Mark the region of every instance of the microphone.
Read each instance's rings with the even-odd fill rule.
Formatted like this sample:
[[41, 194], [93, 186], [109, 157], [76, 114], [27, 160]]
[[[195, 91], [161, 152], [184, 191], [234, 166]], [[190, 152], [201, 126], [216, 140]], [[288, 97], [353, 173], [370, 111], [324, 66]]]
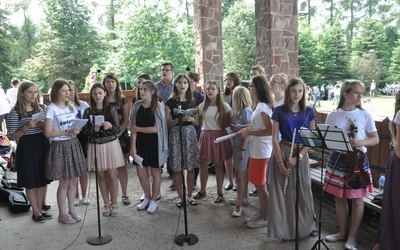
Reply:
[[184, 114], [182, 112], [181, 102], [180, 100], [180, 96], [177, 100], [178, 104], [177, 103], [177, 108], [175, 108], [173, 109], [174, 115]]

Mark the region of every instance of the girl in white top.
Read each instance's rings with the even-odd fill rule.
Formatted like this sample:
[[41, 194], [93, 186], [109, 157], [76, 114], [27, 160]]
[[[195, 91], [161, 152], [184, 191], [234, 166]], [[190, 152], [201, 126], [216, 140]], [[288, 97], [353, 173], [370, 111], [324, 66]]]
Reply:
[[194, 199], [203, 198], [206, 194], [206, 188], [208, 177], [208, 164], [214, 161], [215, 165], [217, 185], [217, 195], [214, 202], [220, 204], [223, 200], [223, 196], [222, 189], [224, 177], [223, 165], [223, 161], [232, 157], [232, 146], [229, 140], [226, 140], [219, 143], [214, 143], [215, 139], [216, 139], [227, 134], [225, 128], [231, 124], [232, 116], [230, 106], [226, 103], [224, 103], [221, 93], [221, 86], [219, 82], [215, 81], [208, 81], [206, 84], [206, 97], [204, 102], [199, 106], [200, 116], [200, 121], [202, 122], [203, 130], [200, 136], [199, 142], [200, 146], [200, 183], [201, 181], [200, 191], [194, 195]]
[[267, 221], [268, 213], [267, 209], [268, 201], [268, 192], [266, 188], [266, 174], [269, 158], [271, 157], [272, 147], [272, 123], [271, 118], [274, 106], [274, 102], [267, 79], [263, 76], [256, 76], [251, 81], [250, 86], [250, 92], [253, 102], [253, 106], [256, 105], [252, 115], [251, 128], [240, 131], [240, 135], [246, 138], [250, 136], [250, 149], [249, 172], [248, 177], [250, 182], [254, 184], [256, 188], [260, 204], [259, 215], [251, 219], [247, 222], [247, 226], [251, 228], [265, 227], [268, 223]]
[[[70, 99], [72, 103], [77, 111], [77, 117], [78, 119], [82, 119], [84, 111], [89, 107], [88, 103], [79, 99], [78, 92], [76, 86], [72, 80], [67, 81], [70, 85]], [[76, 196], [74, 202], [74, 206], [79, 206], [81, 202], [79, 198], [79, 193], [78, 184], [80, 183], [81, 187], [82, 197], [82, 204], [87, 205], [90, 203], [90, 199], [89, 199], [87, 194], [88, 180], [88, 174], [85, 174], [81, 176], [80, 175], [79, 182], [77, 182], [76, 192]], [[85, 148], [87, 141], [87, 137], [82, 134], [84, 133], [79, 133], [77, 137], [81, 144], [85, 157], [86, 155], [86, 151], [87, 149]]]
[[[83, 152], [80, 144], [76, 136], [81, 131], [78, 129], [70, 129], [69, 127], [77, 117], [77, 111], [69, 101], [69, 94], [70, 86], [66, 80], [62, 79], [56, 79], [52, 85], [50, 96], [53, 103], [46, 109], [44, 132], [46, 137], [52, 139], [47, 156], [45, 171], [47, 180], [59, 180], [59, 186], [57, 192], [57, 199], [59, 211], [58, 221], [65, 224], [70, 224], [81, 220], [80, 216], [75, 211], [74, 206], [74, 202], [76, 191], [77, 178], [85, 174], [87, 170]], [[69, 210], [67, 214], [65, 207], [65, 202], [67, 198]]]

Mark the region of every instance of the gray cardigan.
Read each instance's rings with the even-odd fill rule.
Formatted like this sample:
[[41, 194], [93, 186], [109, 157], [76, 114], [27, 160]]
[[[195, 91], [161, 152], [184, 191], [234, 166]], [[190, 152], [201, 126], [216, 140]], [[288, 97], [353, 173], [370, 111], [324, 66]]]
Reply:
[[[158, 144], [158, 156], [159, 164], [160, 166], [164, 165], [167, 161], [168, 153], [168, 133], [165, 113], [164, 106], [162, 103], [158, 102], [158, 103], [155, 115], [156, 126], [157, 130]], [[140, 101], [135, 102], [132, 109], [130, 116], [130, 122], [131, 126], [136, 124], [136, 115], [138, 110], [142, 104], [143, 100], [138, 100]]]

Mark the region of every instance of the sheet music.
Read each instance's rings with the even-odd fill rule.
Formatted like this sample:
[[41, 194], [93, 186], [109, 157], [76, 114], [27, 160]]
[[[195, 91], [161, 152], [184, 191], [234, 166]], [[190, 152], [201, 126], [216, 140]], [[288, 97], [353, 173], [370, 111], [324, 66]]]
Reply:
[[299, 131], [300, 136], [303, 141], [304, 145], [311, 147], [317, 147], [319, 148], [323, 146], [323, 144], [320, 138], [319, 137], [318, 133], [316, 130], [312, 130], [308, 128], [304, 127], [301, 127]]
[[32, 120], [40, 120], [38, 121], [43, 120], [44, 116], [44, 112], [40, 112], [32, 115]]
[[[94, 125], [96, 126], [100, 126], [104, 123], [105, 119], [103, 115], [95, 115], [95, 123]], [[93, 125], [93, 116], [92, 115], [88, 116], [90, 117], [90, 120]]]
[[224, 135], [226, 136], [218, 137], [214, 142], [214, 143], [218, 143], [229, 139], [234, 137], [234, 135], [235, 137], [237, 133], [231, 133], [233, 134]]
[[143, 158], [136, 154], [135, 154], [133, 159], [138, 165], [139, 166], [143, 168]]
[[326, 146], [329, 149], [337, 150], [342, 151], [353, 151], [348, 139], [347, 132], [346, 132], [341, 128], [332, 125], [324, 124], [319, 124], [317, 125], [321, 133], [324, 138]]
[[88, 119], [75, 119], [71, 125], [70, 125], [68, 129], [81, 129], [88, 121]]

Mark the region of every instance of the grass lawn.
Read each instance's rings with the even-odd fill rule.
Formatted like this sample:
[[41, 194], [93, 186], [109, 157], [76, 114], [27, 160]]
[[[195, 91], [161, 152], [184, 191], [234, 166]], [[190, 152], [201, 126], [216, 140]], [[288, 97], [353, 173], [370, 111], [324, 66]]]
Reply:
[[[364, 96], [363, 101], [363, 108], [368, 109], [370, 110], [374, 118], [374, 120], [378, 121], [382, 121], [383, 120], [387, 117], [392, 120], [394, 113], [395, 96], [390, 96], [383, 95], [375, 97], [371, 100], [370, 105], [366, 105], [364, 101], [368, 98]], [[318, 107], [318, 103], [316, 106], [316, 110], [319, 112], [324, 113], [329, 113], [335, 109], [336, 109], [337, 105], [337, 104], [333, 105], [331, 101], [325, 101], [321, 100], [321, 107]], [[308, 102], [308, 106], [313, 106], [313, 102]]]

